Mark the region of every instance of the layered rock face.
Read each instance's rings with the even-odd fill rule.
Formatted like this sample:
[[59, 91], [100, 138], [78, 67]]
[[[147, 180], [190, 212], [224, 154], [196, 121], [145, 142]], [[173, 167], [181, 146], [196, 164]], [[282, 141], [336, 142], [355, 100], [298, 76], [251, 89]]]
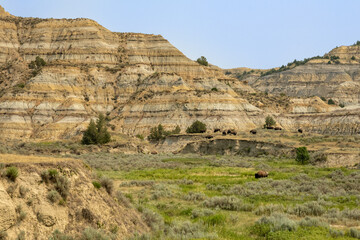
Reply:
[[[360, 101], [360, 45], [355, 45], [349, 46], [344, 46], [338, 47], [326, 54], [321, 58], [314, 58], [308, 61], [303, 65], [292, 67], [288, 70], [282, 71], [261, 77], [261, 73], [265, 73], [269, 70], [249, 69], [243, 68], [223, 70], [227, 75], [236, 77], [242, 82], [250, 83], [250, 86], [261, 91], [278, 95], [283, 94], [293, 97], [310, 97], [314, 96], [323, 97], [327, 99], [333, 99], [337, 104], [352, 105], [358, 105]], [[277, 71], [279, 68], [275, 68]]]
[[[0, 139], [25, 138], [55, 139], [79, 137], [91, 119], [102, 113], [106, 114], [114, 131], [132, 135], [149, 133], [151, 127], [162, 124], [168, 129], [175, 128], [178, 124], [183, 132], [194, 120], [200, 120], [207, 124], [209, 131], [215, 128], [245, 130], [263, 126], [266, 114], [275, 116], [291, 113], [296, 115], [287, 117], [286, 126], [297, 126], [298, 114], [311, 113], [311, 114], [332, 112], [335, 108], [325, 106], [321, 101], [288, 98], [259, 92], [259, 90], [271, 93], [285, 93], [290, 96], [325, 96], [345, 105], [358, 104], [359, 98], [358, 63], [352, 59], [344, 58], [340, 64], [327, 64], [323, 61], [310, 63], [287, 71], [258, 78], [262, 70], [256, 71], [244, 81], [239, 81], [214, 66], [205, 67], [189, 59], [160, 35], [129, 33], [113, 33], [90, 19], [44, 19], [13, 17], [0, 8]], [[47, 65], [40, 67], [28, 66], [38, 57], [44, 59]], [[341, 119], [337, 118], [333, 122], [340, 124]]]
[[338, 104], [342, 103], [345, 105], [355, 105], [360, 103], [360, 64], [356, 63], [342, 63], [338, 64], [316, 63], [309, 63], [302, 66], [299, 66], [290, 70], [262, 77], [249, 81], [251, 86], [260, 90], [275, 94], [279, 94], [283, 93], [289, 96], [296, 97], [306, 97], [317, 96], [335, 100]]
[[[85, 19], [64, 20], [9, 17], [2, 16], [0, 23], [0, 33], [2, 41], [0, 45], [0, 64], [2, 64], [0, 83], [2, 89], [0, 93], [0, 134], [10, 138], [28, 137], [49, 138], [68, 138], [79, 134], [93, 117], [100, 113], [108, 114], [116, 131], [135, 134], [149, 132], [149, 128], [160, 123], [168, 127], [180, 126], [183, 130], [195, 119], [204, 120], [210, 127], [221, 125], [236, 128], [250, 129], [254, 124], [247, 115], [262, 111], [241, 98], [224, 82], [227, 78], [221, 71], [215, 68], [202, 66], [186, 57], [166, 40], [162, 36], [130, 33], [113, 33], [91, 20]], [[29, 69], [28, 64], [40, 56], [47, 64], [39, 70]], [[244, 91], [252, 91], [251, 87], [240, 84]]]

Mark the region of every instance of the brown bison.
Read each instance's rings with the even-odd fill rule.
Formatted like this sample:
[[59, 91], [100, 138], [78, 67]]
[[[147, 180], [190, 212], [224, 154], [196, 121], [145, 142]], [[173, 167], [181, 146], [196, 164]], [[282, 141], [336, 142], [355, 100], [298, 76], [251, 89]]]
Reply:
[[282, 130], [282, 128], [280, 127], [276, 127], [273, 129], [278, 130]]
[[255, 178], [261, 178], [268, 177], [268, 172], [264, 171], [257, 171], [259, 172], [255, 173]]
[[300, 133], [303, 133], [303, 130], [302, 129], [298, 129], [299, 134]]
[[250, 133], [255, 134], [257, 134], [257, 131], [254, 129], [250, 131]]
[[222, 131], [218, 128], [215, 128], [214, 131], [214, 133]]
[[227, 134], [225, 130], [224, 132], [223, 130], [222, 135], [226, 136]]
[[237, 132], [235, 130], [231, 129], [229, 129], [228, 131], [227, 129], [227, 134], [237, 135]]
[[275, 128], [271, 126], [267, 126], [266, 129], [273, 129]]
[[212, 135], [208, 135], [204, 137], [207, 139], [212, 139], [214, 137]]

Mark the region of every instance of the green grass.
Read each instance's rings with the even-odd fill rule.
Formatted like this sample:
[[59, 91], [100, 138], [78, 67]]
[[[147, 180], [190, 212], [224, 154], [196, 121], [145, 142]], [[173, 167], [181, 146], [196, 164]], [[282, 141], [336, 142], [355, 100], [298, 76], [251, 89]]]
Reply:
[[[142, 181], [154, 180], [155, 184], [147, 186], [125, 185], [119, 189], [126, 194], [131, 194], [134, 206], [150, 209], [160, 214], [166, 226], [170, 227], [178, 221], [189, 221], [193, 224], [202, 224], [208, 233], [213, 233], [217, 235], [217, 239], [265, 239], [253, 233], [249, 230], [261, 216], [255, 215], [254, 211], [262, 206], [281, 205], [285, 214], [295, 221], [301, 221], [299, 217], [292, 214], [292, 208], [313, 202], [320, 204], [325, 210], [324, 216], [315, 217], [322, 221], [330, 220], [326, 216], [327, 212], [334, 208], [341, 210], [348, 209], [360, 210], [360, 188], [355, 184], [360, 175], [358, 170], [342, 168], [325, 168], [309, 165], [301, 165], [296, 163], [294, 159], [269, 157], [250, 158], [235, 156], [179, 156], [173, 157], [166, 155], [151, 156], [143, 155], [132, 156], [120, 155], [106, 155], [108, 162], [102, 158], [102, 167], [96, 163], [96, 157], [87, 155], [85, 159], [89, 165], [97, 166], [98, 173], [121, 182]], [[214, 208], [212, 215], [193, 218], [193, 211], [211, 211], [203, 205], [204, 200], [186, 200], [186, 196], [191, 193], [205, 194], [206, 199], [216, 196], [234, 196], [240, 200], [241, 204], [248, 207], [235, 211], [230, 211]], [[298, 227], [295, 232], [281, 231], [268, 234], [266, 239], [331, 239], [328, 229], [320, 227]], [[359, 226], [359, 220], [341, 218], [332, 220], [344, 229], [355, 226]], [[269, 171], [269, 177], [265, 179], [254, 179], [254, 173], [264, 167]], [[233, 190], [233, 186], [239, 188], [240, 192]], [[339, 237], [338, 239], [352, 239], [348, 237]], [[116, 168], [120, 170], [107, 170]]]

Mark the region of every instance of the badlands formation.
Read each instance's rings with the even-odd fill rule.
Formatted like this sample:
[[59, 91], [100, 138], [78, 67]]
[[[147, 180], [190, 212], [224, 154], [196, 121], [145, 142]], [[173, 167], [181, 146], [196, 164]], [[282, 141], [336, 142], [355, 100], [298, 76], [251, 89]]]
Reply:
[[[107, 115], [114, 132], [132, 135], [140, 134], [147, 135], [150, 128], [162, 123], [167, 128], [181, 127], [182, 133], [194, 120], [200, 120], [207, 124], [209, 131], [218, 128], [246, 131], [263, 126], [266, 115], [272, 115], [281, 127], [293, 131], [300, 127], [312, 132], [334, 134], [355, 134], [360, 131], [359, 116], [359, 62], [349, 59], [349, 50], [354, 51], [355, 57], [359, 55], [358, 47], [339, 48], [330, 53], [340, 55], [340, 64], [327, 64], [323, 62], [309, 63], [284, 72], [272, 74], [264, 77], [253, 77], [247, 81], [241, 81], [213, 66], [203, 66], [189, 59], [160, 35], [111, 32], [94, 21], [87, 19], [45, 19], [14, 17], [0, 8], [0, 133], [3, 139], [25, 139], [29, 138], [50, 139], [67, 139], [80, 136], [91, 119], [102, 113]], [[45, 60], [46, 65], [35, 71], [28, 66], [37, 56]], [[333, 98], [337, 103], [344, 103], [346, 107], [331, 106], [323, 102], [319, 97]], [[291, 97], [280, 96], [280, 92]]]

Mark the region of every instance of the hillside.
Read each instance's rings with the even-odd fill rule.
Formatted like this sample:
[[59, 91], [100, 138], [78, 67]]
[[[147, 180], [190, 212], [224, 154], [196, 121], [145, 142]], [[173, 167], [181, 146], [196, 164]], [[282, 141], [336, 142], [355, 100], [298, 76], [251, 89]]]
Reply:
[[[143, 233], [149, 230], [143, 221], [139, 213], [128, 205], [119, 201], [115, 201], [115, 192], [110, 194], [103, 188], [97, 190], [91, 182], [98, 181], [80, 160], [66, 159], [5, 154], [0, 154], [0, 171], [1, 175], [0, 182], [0, 234], [6, 233], [9, 239], [16, 239], [23, 232], [27, 235], [26, 239], [48, 239], [55, 230], [74, 236], [81, 235], [87, 227], [95, 229], [100, 227], [104, 233], [113, 234], [115, 239], [123, 239], [135, 233]], [[14, 182], [10, 180], [5, 176], [9, 167], [17, 167], [19, 175]], [[49, 179], [43, 174], [51, 171], [53, 175], [48, 175]]]
[[[151, 127], [162, 124], [169, 129], [179, 125], [183, 132], [194, 120], [200, 120], [206, 123], [210, 133], [214, 128], [231, 129], [246, 131], [263, 126], [266, 115], [273, 115], [282, 126], [292, 130], [302, 127], [310, 131], [324, 131], [324, 118], [330, 123], [325, 126], [325, 131], [333, 133], [332, 129], [337, 128], [335, 134], [356, 134], [359, 130], [357, 119], [344, 114], [339, 107], [326, 105], [317, 99], [305, 99], [318, 91], [307, 87], [309, 78], [305, 78], [296, 85], [288, 84], [286, 76], [307, 67], [311, 68], [314, 64], [309, 64], [276, 74], [258, 77], [260, 71], [250, 78], [240, 81], [215, 66], [203, 66], [189, 59], [160, 35], [112, 32], [92, 20], [86, 19], [45, 19], [14, 17], [3, 10], [0, 16], [0, 133], [4, 139], [78, 139], [90, 120], [100, 113], [106, 114], [112, 132], [133, 135], [140, 134], [147, 135]], [[334, 85], [328, 84], [329, 89], [335, 88], [340, 90], [320, 90], [330, 93], [347, 94], [347, 103], [351, 101], [356, 102], [357, 84], [355, 80], [338, 85], [340, 80], [334, 80]], [[339, 70], [338, 66], [354, 69], [352, 74], [356, 79], [356, 66], [345, 65], [329, 65], [319, 63], [315, 66], [324, 66], [324, 77], [335, 70], [345, 74], [345, 69]], [[296, 98], [280, 97], [275, 96], [280, 90]], [[324, 78], [320, 73], [315, 72], [310, 79]], [[344, 118], [348, 119], [346, 125], [339, 130], [338, 125], [342, 124]], [[300, 114], [308, 114], [306, 120]], [[305, 91], [310, 93], [304, 94], [297, 94]], [[264, 94], [264, 91], [276, 94]]]
[[353, 44], [355, 45], [338, 47], [321, 57], [316, 57], [291, 63], [282, 69], [278, 68], [273, 70], [261, 70], [245, 69], [239, 72], [240, 69], [233, 69], [223, 70], [230, 76], [236, 77], [242, 81], [249, 83], [252, 87], [261, 91], [276, 94], [285, 94], [292, 97], [310, 97], [315, 96], [322, 97], [326, 99], [333, 99], [338, 105], [342, 104], [346, 106], [351, 105], [359, 105], [360, 101], [360, 92], [359, 88], [360, 84], [360, 44]]

